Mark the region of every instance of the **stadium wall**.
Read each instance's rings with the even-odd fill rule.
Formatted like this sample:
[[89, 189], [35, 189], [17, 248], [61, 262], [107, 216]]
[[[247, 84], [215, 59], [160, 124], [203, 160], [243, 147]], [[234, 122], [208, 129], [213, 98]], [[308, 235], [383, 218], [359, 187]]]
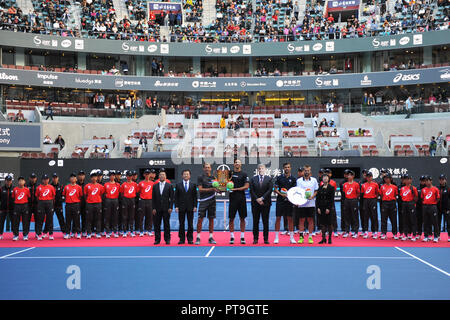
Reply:
[[6, 31], [1, 31], [0, 46], [55, 50], [78, 52], [85, 52], [115, 54], [165, 56], [202, 57], [206, 56], [217, 57], [239, 57], [262, 56], [303, 55], [332, 54], [355, 52], [365, 52], [400, 49], [405, 48], [414, 48], [444, 44], [448, 43], [450, 30], [442, 30], [411, 34], [413, 33], [388, 36], [382, 36], [362, 38], [331, 40], [257, 43], [161, 43], [79, 38], [75, 38]]

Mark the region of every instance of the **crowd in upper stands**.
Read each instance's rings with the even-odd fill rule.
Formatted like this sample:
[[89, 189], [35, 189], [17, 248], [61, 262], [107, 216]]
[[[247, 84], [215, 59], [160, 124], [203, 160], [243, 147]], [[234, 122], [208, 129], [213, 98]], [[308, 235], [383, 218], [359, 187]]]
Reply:
[[[406, 0], [396, 0], [393, 13], [386, 9], [386, 0], [368, 0], [364, 5], [362, 17], [351, 16], [343, 22], [331, 13], [324, 15], [324, 0], [307, 0], [305, 9], [301, 10], [297, 0], [257, 0], [255, 11], [250, 0], [216, 0], [217, 17], [211, 25], [206, 26], [202, 24], [203, 4], [201, 0], [183, 0], [184, 14], [172, 12], [161, 13], [147, 12], [146, 1], [136, 0], [126, 0], [125, 4], [127, 11], [122, 20], [118, 19], [112, 0], [75, 0], [81, 7], [81, 22], [74, 23], [70, 8], [71, 3], [66, 0], [47, 0], [43, 1], [33, 0], [34, 11], [24, 13], [17, 5], [15, 0], [0, 0], [0, 29], [43, 34], [54, 34], [71, 37], [82, 37], [143, 41], [180, 42], [261, 42], [352, 38], [447, 29], [449, 25], [449, 0], [438, 0], [438, 14], [432, 15], [435, 1], [423, 0], [410, 1]], [[160, 35], [160, 26], [170, 26], [169, 38]]]

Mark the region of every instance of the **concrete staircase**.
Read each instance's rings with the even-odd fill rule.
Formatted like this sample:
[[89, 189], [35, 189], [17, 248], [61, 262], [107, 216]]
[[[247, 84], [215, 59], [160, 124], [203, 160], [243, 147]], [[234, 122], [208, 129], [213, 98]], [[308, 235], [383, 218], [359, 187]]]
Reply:
[[[297, 0], [300, 7], [299, 18], [298, 17], [298, 22], [302, 22], [304, 18], [305, 14], [306, 2], [308, 0]], [[294, 3], [295, 5], [295, 0]]]
[[34, 7], [31, 0], [16, 0], [16, 3], [18, 7], [22, 10], [23, 14], [27, 15], [28, 14], [33, 11], [34, 11]]
[[72, 0], [70, 0], [69, 12], [71, 17], [71, 18], [68, 24], [68, 28], [74, 30], [80, 30], [81, 28], [81, 6], [78, 2], [76, 3]]
[[216, 7], [215, 9], [216, 1], [214, 0], [204, 0], [203, 3], [202, 21], [202, 25], [204, 26], [208, 26], [213, 23], [216, 19]]
[[113, 0], [113, 4], [114, 8], [116, 11], [116, 15], [117, 19], [116, 19], [118, 22], [122, 20], [123, 18], [127, 17], [129, 18], [128, 10], [125, 4], [125, 1], [121, 0]]

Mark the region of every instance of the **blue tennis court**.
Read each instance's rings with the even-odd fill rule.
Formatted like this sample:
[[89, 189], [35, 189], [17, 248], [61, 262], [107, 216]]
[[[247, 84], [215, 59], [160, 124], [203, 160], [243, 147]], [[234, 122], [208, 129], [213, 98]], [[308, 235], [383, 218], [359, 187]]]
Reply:
[[281, 299], [285, 300], [326, 299], [450, 299], [450, 248], [384, 247], [331, 247], [325, 248], [309, 247], [148, 247], [46, 247], [0, 248], [0, 299], [174, 299], [197, 299], [201, 300], [224, 299]]

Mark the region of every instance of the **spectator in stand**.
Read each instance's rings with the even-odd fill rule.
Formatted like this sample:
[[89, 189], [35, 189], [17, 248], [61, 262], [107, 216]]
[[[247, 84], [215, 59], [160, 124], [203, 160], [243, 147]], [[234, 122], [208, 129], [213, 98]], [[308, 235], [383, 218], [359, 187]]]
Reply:
[[104, 97], [103, 93], [100, 92], [100, 95], [98, 95], [98, 107], [100, 108], [104, 108], [105, 104], [105, 95]]
[[113, 75], [120, 75], [120, 72], [119, 71], [115, 66], [114, 64], [113, 67], [108, 71]]
[[290, 127], [290, 126], [289, 122], [287, 118], [285, 118], [282, 123], [282, 126], [285, 127]]
[[60, 146], [60, 150], [62, 150], [64, 148], [65, 144], [65, 142], [63, 138], [62, 139], [62, 135], [57, 135], [59, 136], [55, 139], [54, 144], [58, 144]]
[[344, 71], [347, 72], [345, 73], [352, 72], [353, 67], [351, 58], [347, 58], [345, 61], [344, 66]]
[[49, 104], [46, 110], [45, 111], [45, 112], [47, 116], [45, 120], [49, 120], [47, 119], [51, 118], [51, 120], [55, 120], [53, 118], [53, 109], [51, 105]]
[[128, 136], [127, 139], [124, 140], [124, 146], [125, 144], [124, 152], [130, 154], [131, 156], [132, 148], [131, 150], [132, 143], [131, 136]]
[[83, 149], [80, 147], [76, 147], [75, 151], [73, 151], [79, 155], [81, 155], [83, 153]]
[[161, 126], [161, 123], [158, 122], [157, 126], [154, 131], [155, 140], [161, 139], [163, 135], [164, 131], [164, 127]]
[[314, 128], [318, 127], [319, 123], [318, 120], [318, 114], [315, 114], [313, 118], [312, 117], [312, 122], [313, 128]]
[[436, 139], [437, 145], [437, 149], [435, 150], [444, 150], [444, 149], [446, 145], [446, 141], [443, 135], [443, 132], [441, 131], [440, 130]]
[[222, 113], [221, 119], [220, 117], [219, 127], [222, 129], [226, 128], [226, 122], [225, 117]]
[[143, 110], [143, 102], [141, 98], [139, 97], [141, 96], [136, 96], [135, 103], [135, 108], [138, 110]]
[[331, 119], [329, 123], [329, 127], [335, 127], [335, 124], [334, 119]]
[[331, 100], [330, 98], [328, 102], [326, 105], [326, 111], [329, 112], [333, 112], [334, 110], [334, 105]]
[[434, 136], [432, 136], [431, 139], [429, 146], [430, 157], [431, 156], [435, 156], [437, 148], [437, 144], [436, 140]]
[[178, 130], [177, 135], [179, 139], [184, 139], [185, 135], [185, 131], [183, 125], [181, 125]]
[[432, 92], [429, 98], [429, 103], [433, 105], [436, 104], [436, 98], [433, 94]]
[[315, 136], [318, 137], [323, 137], [324, 136], [323, 132], [319, 126], [319, 129], [316, 131]]
[[406, 119], [410, 118], [413, 106], [413, 104], [414, 104], [411, 96], [409, 96], [405, 102], [405, 110], [407, 114], [407, 115], [405, 119]]
[[343, 142], [341, 141], [340, 140], [335, 148], [335, 150], [344, 150]]
[[53, 143], [50, 137], [48, 136], [50, 135], [46, 135], [43, 141], [43, 144], [51, 144]]
[[289, 126], [290, 127], [297, 127], [297, 123], [295, 121], [291, 121], [291, 122]]
[[104, 147], [102, 151], [105, 156], [105, 158], [109, 158], [110, 154], [110, 149], [109, 151], [108, 145], [104, 145]]
[[144, 151], [147, 152], [148, 150], [148, 145], [147, 138], [145, 136], [141, 136], [140, 140], [139, 141], [139, 145], [141, 145]]
[[328, 123], [326, 119], [327, 118], [323, 118], [319, 125], [319, 128], [324, 127], [328, 127]]
[[333, 137], [338, 137], [339, 135], [337, 131], [337, 128], [334, 128], [334, 130], [332, 130], [330, 135]]
[[26, 122], [26, 120], [22, 111], [23, 110], [19, 110], [15, 117], [14, 118], [14, 122]]
[[174, 106], [172, 103], [168, 109], [168, 113], [171, 114], [175, 114], [175, 110], [176, 111]]
[[151, 110], [152, 108], [152, 99], [149, 95], [149, 97], [147, 97], [146, 102], [146, 108], [147, 106], [146, 110]]
[[337, 73], [337, 69], [334, 65], [332, 66], [331, 67], [329, 71], [330, 74], [336, 74]]

